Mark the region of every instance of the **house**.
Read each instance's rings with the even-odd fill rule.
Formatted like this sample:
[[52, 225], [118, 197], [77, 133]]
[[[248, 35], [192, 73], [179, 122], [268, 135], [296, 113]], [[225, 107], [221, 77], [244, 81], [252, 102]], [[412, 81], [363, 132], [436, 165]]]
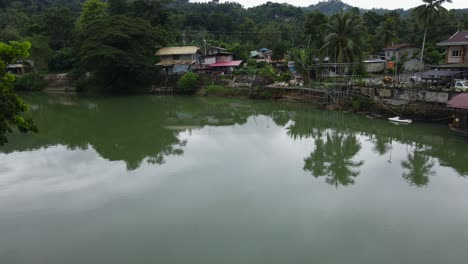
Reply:
[[21, 75], [27, 73], [29, 73], [33, 71], [33, 65], [31, 61], [27, 61], [23, 62], [24, 61], [18, 61], [18, 62], [11, 64], [7, 64], [6, 67], [6, 71], [9, 73], [16, 75]]
[[192, 69], [195, 65], [199, 65], [201, 62], [201, 51], [198, 47], [192, 46], [185, 46], [181, 47], [165, 47], [158, 50], [155, 55], [159, 57], [160, 61], [155, 65], [163, 67], [167, 74], [179, 74], [184, 73]]
[[385, 60], [390, 61], [400, 61], [406, 59], [404, 64], [405, 70], [413, 71], [416, 70], [420, 70], [422, 67], [418, 58], [417, 57], [420, 52], [420, 48], [412, 44], [397, 44], [385, 48]]
[[219, 47], [212, 47], [207, 50], [206, 55], [202, 57], [202, 61], [201, 65], [194, 66], [194, 70], [200, 73], [231, 73], [234, 69], [238, 67], [242, 64], [242, 60], [234, 60], [234, 53], [229, 53], [226, 49]]
[[234, 59], [234, 54], [226, 51], [226, 49], [218, 47], [213, 47], [208, 49], [207, 54], [203, 57], [202, 64], [205, 65], [209, 65], [221, 62], [233, 61]]
[[385, 59], [388, 61], [392, 61], [394, 56], [397, 60], [401, 60], [404, 56], [409, 59], [410, 59], [416, 56], [420, 51], [421, 50], [414, 45], [410, 44], [398, 44], [390, 46], [384, 48], [385, 54]]
[[263, 61], [269, 63], [273, 62], [272, 58], [273, 52], [270, 50], [266, 48], [262, 48], [257, 51], [251, 51], [251, 58], [255, 59], [257, 62], [261, 62]]
[[378, 58], [373, 58], [375, 59], [371, 59], [363, 60], [362, 62], [365, 68], [367, 73], [382, 73], [385, 69], [386, 61], [382, 59]]
[[445, 60], [446, 64], [452, 64], [446, 66], [450, 66], [444, 68], [457, 68], [457, 66], [461, 66], [458, 68], [463, 68], [468, 69], [468, 31], [459, 31], [452, 36], [448, 39], [437, 44], [437, 46], [442, 47], [446, 49], [446, 58]]

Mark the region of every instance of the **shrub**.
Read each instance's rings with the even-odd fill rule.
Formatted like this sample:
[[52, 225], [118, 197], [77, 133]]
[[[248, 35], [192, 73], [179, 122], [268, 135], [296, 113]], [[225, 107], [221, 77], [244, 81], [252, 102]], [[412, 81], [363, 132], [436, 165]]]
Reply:
[[267, 66], [269, 64], [265, 61], [258, 61], [260, 62], [256, 62], [256, 67], [259, 68], [263, 68]]
[[185, 93], [190, 93], [194, 92], [197, 88], [199, 83], [200, 76], [197, 74], [192, 72], [188, 72], [183, 75], [182, 76], [177, 83], [177, 88], [180, 92]]
[[43, 89], [47, 86], [47, 82], [45, 81], [41, 75], [35, 73], [31, 73], [29, 74], [25, 74], [21, 76], [16, 78], [15, 82], [14, 89], [20, 91], [39, 91]]
[[204, 94], [207, 95], [226, 96], [233, 96], [246, 95], [249, 91], [245, 89], [236, 88], [232, 88], [219, 85], [208, 85], [204, 90]]

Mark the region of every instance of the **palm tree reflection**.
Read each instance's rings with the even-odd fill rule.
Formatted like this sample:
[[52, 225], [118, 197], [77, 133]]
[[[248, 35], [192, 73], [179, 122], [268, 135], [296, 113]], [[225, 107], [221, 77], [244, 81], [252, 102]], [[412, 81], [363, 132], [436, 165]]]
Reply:
[[326, 182], [337, 187], [340, 185], [346, 186], [354, 183], [354, 178], [358, 176], [360, 172], [356, 169], [363, 165], [364, 161], [353, 161], [353, 159], [361, 149], [361, 146], [354, 134], [347, 134], [334, 131], [330, 133], [326, 132], [326, 142], [321, 135], [315, 139], [315, 150], [311, 153], [309, 157], [304, 160], [305, 164], [303, 169], [306, 171], [310, 171], [314, 177], [326, 176]]
[[408, 171], [403, 173], [402, 177], [407, 180], [410, 184], [415, 186], [420, 187], [426, 186], [429, 182], [429, 177], [435, 175], [435, 171], [433, 170], [434, 164], [430, 156], [425, 153], [422, 149], [416, 148], [412, 153], [408, 153], [407, 160], [401, 162], [402, 167]]

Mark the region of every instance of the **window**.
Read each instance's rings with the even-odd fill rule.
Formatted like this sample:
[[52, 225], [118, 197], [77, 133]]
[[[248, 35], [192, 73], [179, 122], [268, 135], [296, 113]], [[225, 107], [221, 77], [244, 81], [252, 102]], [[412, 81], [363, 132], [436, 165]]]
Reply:
[[180, 55], [173, 55], [173, 60], [180, 60]]
[[459, 49], [456, 49], [452, 50], [452, 57], [460, 57], [460, 50]]

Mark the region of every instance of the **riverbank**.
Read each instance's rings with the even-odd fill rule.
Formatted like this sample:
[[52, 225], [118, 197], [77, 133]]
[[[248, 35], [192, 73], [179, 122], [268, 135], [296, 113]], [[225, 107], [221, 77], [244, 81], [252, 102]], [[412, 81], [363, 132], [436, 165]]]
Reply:
[[[245, 98], [257, 100], [271, 100], [287, 102], [300, 102], [309, 103], [328, 110], [357, 112], [373, 116], [381, 116], [386, 117], [399, 116], [419, 121], [447, 123], [452, 115], [453, 111], [445, 106], [445, 102], [455, 95], [454, 92], [438, 90], [427, 90], [423, 87], [399, 84], [385, 85], [348, 85], [336, 84], [332, 86], [328, 84], [315, 84], [311, 87], [275, 85], [270, 77], [253, 76], [200, 75], [200, 79], [193, 95], [205, 97], [228, 97]], [[43, 90], [50, 93], [74, 93], [73, 81], [65, 74], [46, 75], [47, 87]], [[180, 76], [166, 76], [158, 79], [144, 92], [151, 94], [180, 94], [177, 88], [177, 83]]]

